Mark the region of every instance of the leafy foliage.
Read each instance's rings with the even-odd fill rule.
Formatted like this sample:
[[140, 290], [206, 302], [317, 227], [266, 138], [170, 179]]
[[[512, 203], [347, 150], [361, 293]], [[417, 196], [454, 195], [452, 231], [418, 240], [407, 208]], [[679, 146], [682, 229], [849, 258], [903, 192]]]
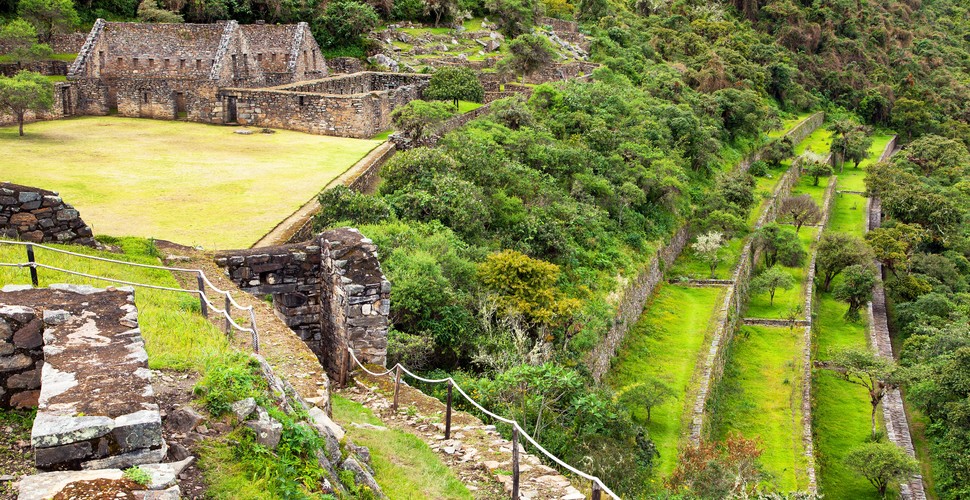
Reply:
[[770, 299], [770, 305], [773, 305], [773, 301], [776, 291], [780, 288], [786, 290], [791, 289], [795, 284], [794, 278], [790, 274], [777, 266], [773, 266], [766, 269], [750, 281], [750, 288], [752, 293], [761, 293], [768, 292]]
[[314, 21], [312, 28], [315, 37], [326, 47], [357, 45], [361, 43], [361, 36], [379, 24], [379, 18], [374, 8], [369, 5], [352, 0], [337, 0], [328, 3], [321, 16]]
[[12, 77], [0, 76], [0, 111], [12, 114], [18, 120], [20, 137], [24, 135], [23, 127], [25, 115], [28, 111], [41, 112], [50, 110], [53, 105], [53, 86], [47, 79], [38, 73], [22, 70]]
[[846, 464], [868, 480], [877, 490], [882, 497], [886, 496], [888, 485], [894, 482], [902, 482], [919, 471], [918, 462], [893, 443], [879, 442], [881, 443], [867, 443], [851, 451], [845, 458]]
[[480, 102], [484, 101], [484, 90], [477, 76], [468, 68], [457, 68], [446, 67], [437, 70], [432, 76], [427, 87], [424, 92], [424, 97], [428, 99], [452, 101], [456, 109], [460, 100]]

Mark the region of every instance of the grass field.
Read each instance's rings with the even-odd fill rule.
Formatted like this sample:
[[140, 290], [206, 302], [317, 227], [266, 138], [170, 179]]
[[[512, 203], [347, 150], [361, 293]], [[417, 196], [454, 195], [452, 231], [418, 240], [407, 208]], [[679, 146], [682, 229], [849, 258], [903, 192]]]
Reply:
[[[699, 259], [693, 249], [688, 245], [666, 274], [671, 278], [684, 277], [695, 279], [707, 279], [711, 277], [709, 264]], [[730, 279], [742, 250], [744, 239], [737, 237], [728, 241], [726, 245], [720, 252], [721, 260], [716, 269], [715, 274], [715, 279]]]
[[[777, 289], [772, 305], [768, 292], [757, 294], [752, 293], [750, 297], [746, 315], [747, 317], [776, 319], [785, 317], [792, 308], [800, 304], [804, 304], [805, 298], [805, 277], [809, 260], [807, 256], [802, 267], [788, 267], [777, 264], [783, 270], [791, 275], [796, 283], [790, 290]], [[811, 250], [818, 228], [803, 226], [798, 234], [799, 241], [808, 256], [810, 256]]]
[[[652, 409], [651, 422], [646, 426], [660, 454], [658, 469], [661, 475], [670, 474], [676, 465], [677, 447], [683, 430], [681, 426], [684, 413], [689, 383], [710, 328], [711, 319], [722, 297], [723, 290], [719, 288], [694, 288], [672, 285], [662, 285], [652, 302], [646, 306], [644, 314], [627, 334], [626, 339], [607, 376], [607, 383], [621, 392], [649, 378], [658, 378], [675, 390], [675, 396], [663, 404]], [[641, 422], [646, 422], [646, 411], [636, 415]]]
[[334, 420], [344, 426], [348, 436], [354, 443], [368, 447], [370, 451], [376, 479], [387, 496], [394, 499], [421, 500], [455, 499], [470, 500], [474, 497], [455, 475], [421, 439], [411, 434], [394, 429], [382, 430], [349, 426], [350, 423], [370, 424], [376, 426], [385, 426], [383, 422], [368, 409], [355, 402], [334, 394], [332, 399]]
[[67, 202], [75, 206], [96, 234], [127, 235], [164, 239], [187, 245], [202, 245], [210, 249], [247, 248], [319, 192], [323, 187], [378, 145], [379, 141], [329, 137], [285, 131], [269, 134], [235, 135], [237, 128], [182, 122], [111, 117], [86, 117], [28, 124], [25, 137], [18, 137], [16, 127], [0, 127], [0, 180], [58, 191]]
[[722, 439], [734, 431], [748, 438], [758, 439], [763, 450], [761, 463], [772, 477], [772, 483], [783, 491], [804, 490], [807, 486], [806, 464], [801, 429], [801, 369], [797, 359], [802, 350], [803, 328], [785, 328], [754, 326], [744, 326], [732, 341], [731, 352], [719, 390], [718, 407], [718, 426], [714, 434], [717, 439]]

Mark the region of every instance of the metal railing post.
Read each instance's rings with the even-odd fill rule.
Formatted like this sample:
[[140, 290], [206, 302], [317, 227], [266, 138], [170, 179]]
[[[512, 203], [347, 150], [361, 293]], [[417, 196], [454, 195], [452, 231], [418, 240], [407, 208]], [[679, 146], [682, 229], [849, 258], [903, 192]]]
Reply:
[[520, 479], [519, 460], [519, 431], [517, 425], [513, 425], [512, 454], [512, 500], [519, 500], [519, 483]]
[[203, 279], [201, 274], [197, 274], [197, 281], [198, 287], [201, 312], [204, 318], [208, 319], [208, 309], [205, 298], [205, 288]]
[[33, 245], [27, 243], [26, 247], [28, 262], [31, 264], [29, 269], [32, 285], [34, 287], [38, 287], [39, 283], [37, 269], [35, 265], [35, 257]]
[[231, 309], [230, 297], [228, 292], [226, 292], [224, 303], [225, 317], [225, 332], [228, 337], [232, 332], [232, 327], [230, 319], [231, 315]]
[[396, 367], [396, 371], [395, 382], [393, 403], [392, 407], [394, 411], [398, 410], [399, 391], [400, 387], [401, 376], [402, 372], [400, 363]]
[[452, 410], [452, 395], [453, 385], [450, 379], [447, 383], [447, 390], [446, 411], [445, 434], [445, 439], [450, 439], [451, 430]]
[[598, 482], [594, 481], [592, 483], [592, 491], [591, 500], [601, 500], [602, 495], [602, 491], [600, 487]]

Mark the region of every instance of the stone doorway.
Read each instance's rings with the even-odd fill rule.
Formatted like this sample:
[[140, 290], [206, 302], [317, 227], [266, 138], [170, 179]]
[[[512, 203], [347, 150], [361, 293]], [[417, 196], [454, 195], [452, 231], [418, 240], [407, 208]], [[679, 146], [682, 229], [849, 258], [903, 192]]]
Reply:
[[175, 107], [175, 119], [183, 119], [187, 118], [187, 106], [185, 96], [183, 92], [176, 92], [174, 97]]
[[237, 97], [233, 96], [227, 96], [227, 114], [226, 123], [234, 124], [238, 122], [237, 101]]

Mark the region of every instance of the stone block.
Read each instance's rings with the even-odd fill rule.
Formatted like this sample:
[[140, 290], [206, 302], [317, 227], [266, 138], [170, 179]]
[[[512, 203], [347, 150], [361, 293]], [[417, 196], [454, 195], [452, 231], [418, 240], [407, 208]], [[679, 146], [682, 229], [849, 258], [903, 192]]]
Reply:
[[79, 481], [90, 481], [99, 479], [118, 480], [122, 479], [123, 473], [119, 468], [110, 470], [70, 471], [41, 473], [23, 478], [19, 483], [19, 500], [44, 500], [52, 498], [69, 484]]
[[[108, 417], [92, 416], [56, 416], [46, 412], [39, 412], [34, 421], [31, 436], [31, 442], [35, 449], [42, 448], [48, 448], [87, 441], [107, 435], [114, 428], [114, 420]], [[46, 364], [44, 372], [46, 376], [48, 366]], [[44, 391], [48, 389], [45, 384]]]
[[38, 467], [43, 467], [74, 462], [88, 458], [93, 454], [93, 448], [91, 442], [80, 442], [45, 448], [35, 448], [35, 462]]
[[0, 373], [24, 370], [34, 364], [34, 360], [27, 356], [21, 353], [18, 353], [11, 356], [0, 357]]
[[25, 325], [13, 335], [13, 341], [17, 348], [24, 349], [35, 349], [43, 345], [43, 323], [39, 318], [35, 318]]
[[10, 406], [17, 408], [34, 408], [38, 406], [38, 401], [40, 394], [40, 390], [31, 390], [13, 394], [10, 398]]
[[18, 203], [24, 203], [41, 200], [40, 194], [36, 192], [23, 191], [18, 194]]
[[0, 357], [4, 356], [8, 356], [14, 353], [15, 347], [13, 343], [7, 340], [0, 340]]
[[165, 427], [175, 433], [180, 433], [184, 434], [193, 430], [202, 422], [204, 417], [189, 406], [184, 406], [169, 413], [165, 421]]
[[30, 213], [26, 212], [20, 212], [10, 216], [9, 220], [9, 224], [13, 226], [23, 226], [32, 227], [36, 224], [38, 220], [36, 216]]
[[12, 375], [7, 379], [7, 387], [13, 389], [39, 389], [41, 385], [41, 367], [34, 368], [36, 369]]
[[120, 416], [114, 419], [114, 429], [110, 432], [121, 452], [127, 452], [140, 449], [161, 447], [163, 443], [162, 436], [162, 429], [160, 413], [156, 410], [143, 410]]

